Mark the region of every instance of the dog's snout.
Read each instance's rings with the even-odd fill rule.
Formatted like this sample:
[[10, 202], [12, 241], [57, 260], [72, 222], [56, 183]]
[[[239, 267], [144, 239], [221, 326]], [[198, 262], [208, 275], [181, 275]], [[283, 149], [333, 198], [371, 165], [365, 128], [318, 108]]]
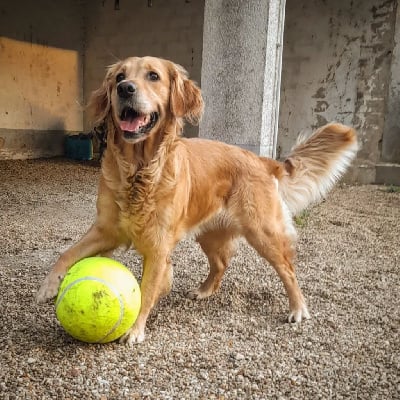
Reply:
[[123, 98], [127, 98], [132, 97], [136, 90], [136, 86], [131, 82], [127, 81], [123, 82], [121, 82], [117, 87], [117, 92], [119, 96]]

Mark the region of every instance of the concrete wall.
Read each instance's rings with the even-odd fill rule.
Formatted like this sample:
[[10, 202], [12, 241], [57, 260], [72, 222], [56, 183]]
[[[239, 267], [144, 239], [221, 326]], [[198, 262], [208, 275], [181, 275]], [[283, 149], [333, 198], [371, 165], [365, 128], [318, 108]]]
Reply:
[[[144, 56], [148, 55], [166, 58], [180, 64], [186, 68], [192, 78], [200, 84], [201, 70], [204, 0], [152, 0], [140, 1], [88, 0], [86, 7], [85, 73], [84, 78], [84, 96], [86, 101], [92, 91], [100, 85], [105, 75], [105, 67], [119, 60], [131, 56]], [[188, 136], [197, 135], [197, 129], [187, 125], [184, 132]], [[85, 121], [86, 129], [90, 127], [89, 121]]]
[[[104, 76], [106, 66], [121, 58], [133, 55], [152, 55], [168, 58], [183, 65], [194, 79], [200, 83], [202, 63], [204, 0], [153, 0], [131, 1], [103, 0], [23, 0], [19, 2], [0, 2], [0, 158], [18, 158], [48, 156], [62, 154], [65, 132], [75, 132], [89, 129], [88, 121], [84, 121], [82, 107], [92, 90], [99, 86]], [[400, 11], [397, 0], [327, 0], [287, 0], [286, 12], [278, 144], [278, 157], [288, 153], [299, 132], [314, 129], [328, 121], [335, 120], [353, 125], [359, 130], [361, 146], [358, 161], [360, 173], [355, 171], [352, 178], [364, 182], [373, 182], [377, 176], [375, 165], [382, 161], [400, 163], [400, 123], [398, 118], [400, 106]], [[187, 126], [185, 134], [189, 136], [197, 135], [197, 129]], [[235, 80], [234, 70], [225, 72]], [[233, 3], [221, 2], [227, 7]], [[242, 23], [240, 18], [232, 23]]]
[[400, 164], [400, 8], [398, 4], [397, 8], [395, 30], [394, 40], [393, 45], [392, 62], [390, 74], [389, 87], [388, 101], [382, 146], [382, 161]]
[[[84, 124], [83, 106], [91, 91], [99, 86], [105, 74], [105, 67], [121, 58], [133, 55], [152, 55], [168, 58], [183, 65], [192, 77], [200, 83], [204, 5], [202, 0], [125, 1], [105, 0], [42, 0], [34, 1], [25, 0], [18, 2], [0, 2], [0, 158], [31, 158], [64, 154], [63, 146], [65, 134], [89, 129], [89, 123]], [[185, 134], [192, 136], [197, 134], [197, 129], [188, 127]]]
[[352, 1], [288, 0], [286, 8], [281, 95], [280, 124], [278, 143], [280, 155], [287, 154], [299, 132], [308, 131], [334, 120], [355, 126], [359, 132], [361, 147], [358, 160], [362, 173], [356, 172], [353, 178], [366, 182], [375, 181], [375, 164], [381, 160], [381, 147], [386, 115], [392, 56], [394, 31], [397, 1], [367, 0], [358, 0]]
[[0, 158], [30, 158], [62, 154], [64, 137], [65, 132], [74, 132], [82, 130], [82, 65], [81, 60], [83, 44], [83, 22], [81, 0], [65, 1], [39, 0], [40, 1], [2, 2], [0, 6]]

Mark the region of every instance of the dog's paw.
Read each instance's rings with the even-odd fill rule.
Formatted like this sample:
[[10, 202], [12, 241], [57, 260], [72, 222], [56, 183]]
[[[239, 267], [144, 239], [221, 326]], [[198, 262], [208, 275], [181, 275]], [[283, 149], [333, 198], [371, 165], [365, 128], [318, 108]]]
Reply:
[[196, 289], [194, 289], [187, 292], [185, 293], [186, 297], [192, 300], [196, 300], [201, 299], [201, 296], [198, 290]]
[[211, 290], [210, 291], [204, 290], [202, 290], [199, 288], [188, 291], [186, 294], [186, 297], [192, 300], [199, 300], [204, 299], [210, 296], [215, 292]]
[[144, 329], [139, 328], [135, 324], [133, 327], [129, 329], [127, 333], [126, 333], [119, 339], [119, 343], [124, 344], [125, 344], [130, 347], [132, 347], [136, 344], [138, 344], [144, 341], [145, 337]]
[[56, 297], [58, 293], [59, 286], [61, 282], [63, 277], [61, 276], [53, 277], [50, 275], [48, 275], [43, 282], [36, 295], [36, 299], [37, 303], [44, 303]]
[[299, 323], [304, 319], [310, 319], [310, 315], [308, 310], [305, 304], [302, 305], [302, 306], [297, 309], [291, 310], [290, 314], [289, 312], [288, 321], [290, 323]]

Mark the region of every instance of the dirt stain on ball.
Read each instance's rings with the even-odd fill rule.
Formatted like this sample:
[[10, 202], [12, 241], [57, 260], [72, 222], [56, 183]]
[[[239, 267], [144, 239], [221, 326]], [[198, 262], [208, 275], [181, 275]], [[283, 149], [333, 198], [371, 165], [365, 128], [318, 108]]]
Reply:
[[93, 304], [94, 304], [93, 308], [96, 310], [98, 309], [101, 304], [103, 298], [107, 296], [107, 294], [105, 290], [101, 290], [93, 292], [92, 296], [93, 298]]

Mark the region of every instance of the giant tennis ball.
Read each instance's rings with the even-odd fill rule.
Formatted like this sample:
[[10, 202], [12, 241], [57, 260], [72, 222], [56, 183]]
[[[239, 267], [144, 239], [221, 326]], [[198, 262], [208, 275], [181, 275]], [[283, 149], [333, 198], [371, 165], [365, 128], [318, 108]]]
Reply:
[[110, 342], [120, 337], [130, 328], [137, 318], [141, 304], [140, 288], [135, 278], [127, 268], [117, 261], [104, 257], [92, 257], [81, 260], [72, 266], [62, 281], [56, 301], [56, 315], [63, 328], [73, 337], [84, 342], [95, 343], [103, 343]]

